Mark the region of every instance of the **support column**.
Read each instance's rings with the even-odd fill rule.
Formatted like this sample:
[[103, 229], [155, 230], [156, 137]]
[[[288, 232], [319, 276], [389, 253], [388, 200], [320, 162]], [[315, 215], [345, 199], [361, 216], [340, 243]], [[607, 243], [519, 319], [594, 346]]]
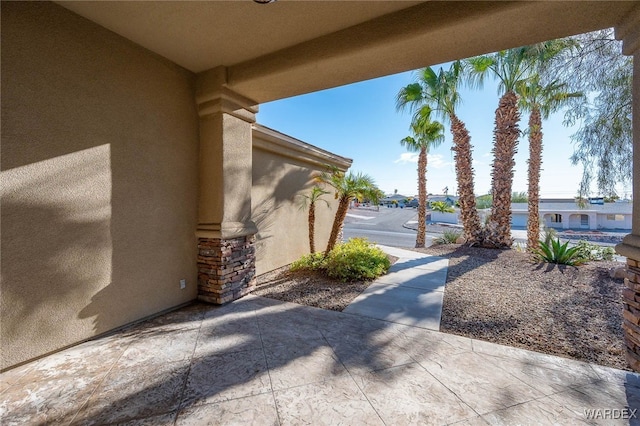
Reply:
[[616, 246], [616, 251], [627, 258], [627, 275], [623, 292], [623, 326], [627, 351], [627, 360], [629, 364], [635, 371], [640, 372], [640, 6], [636, 6], [630, 14], [615, 29], [617, 38], [623, 40], [623, 54], [628, 55], [633, 55], [634, 62], [632, 95], [633, 103], [633, 171], [632, 182], [633, 186], [632, 227], [632, 233], [624, 238], [622, 243]]
[[211, 303], [223, 304], [239, 298], [251, 292], [255, 286], [255, 236], [257, 229], [251, 218], [252, 156], [252, 128], [258, 108], [257, 103], [234, 92], [226, 87], [227, 71], [225, 67], [218, 67], [198, 75], [196, 98], [200, 120], [199, 182], [199, 201], [197, 237], [198, 241], [198, 299]]

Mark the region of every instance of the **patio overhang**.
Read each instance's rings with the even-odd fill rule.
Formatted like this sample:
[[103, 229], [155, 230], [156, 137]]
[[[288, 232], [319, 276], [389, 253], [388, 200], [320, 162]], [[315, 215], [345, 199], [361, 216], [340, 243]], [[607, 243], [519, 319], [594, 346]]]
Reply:
[[636, 2], [583, 1], [509, 2], [432, 2], [354, 2], [348, 1], [314, 2], [282, 1], [264, 6], [248, 1], [240, 2], [57, 2], [63, 6], [196, 73], [222, 66], [227, 68], [227, 87], [259, 103], [307, 93], [484, 53], [615, 26], [628, 14]]

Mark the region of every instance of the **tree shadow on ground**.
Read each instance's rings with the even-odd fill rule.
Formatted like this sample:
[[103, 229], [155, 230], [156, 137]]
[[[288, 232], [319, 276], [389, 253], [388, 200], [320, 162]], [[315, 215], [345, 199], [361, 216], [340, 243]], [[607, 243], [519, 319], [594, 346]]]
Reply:
[[[198, 303], [154, 319], [131, 326], [92, 342], [101, 345], [104, 341], [121, 352], [99, 371], [108, 371], [89, 380], [82, 370], [62, 378], [52, 387], [43, 382], [24, 384], [37, 398], [14, 407], [8, 406], [6, 419], [31, 419], [33, 424], [49, 424], [62, 421], [74, 424], [108, 424], [145, 419], [156, 416], [173, 416], [192, 407], [287, 389], [291, 387], [343, 377], [346, 370], [373, 371], [412, 361], [404, 349], [392, 343], [398, 332], [391, 323], [360, 318], [345, 314], [278, 302], [270, 299], [251, 296], [221, 307], [206, 306]], [[55, 366], [55, 357], [47, 364], [49, 369], [61, 368], [85, 357], [80, 346], [72, 356], [61, 356], [65, 363]], [[63, 379], [77, 384], [72, 392], [59, 393]], [[389, 378], [405, 373], [389, 371]], [[434, 338], [432, 348], [436, 349], [439, 343]], [[48, 401], [46, 405], [39, 405], [38, 400]]]

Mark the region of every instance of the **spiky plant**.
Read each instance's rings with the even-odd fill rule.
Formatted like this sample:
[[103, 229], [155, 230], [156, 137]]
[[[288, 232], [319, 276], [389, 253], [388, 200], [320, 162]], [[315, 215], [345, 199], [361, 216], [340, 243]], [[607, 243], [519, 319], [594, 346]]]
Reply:
[[563, 244], [561, 244], [559, 239], [551, 240], [551, 242], [548, 246], [544, 241], [539, 241], [539, 248], [533, 252], [538, 260], [545, 262], [573, 266], [580, 265], [586, 261], [581, 255], [579, 247], [568, 247], [568, 241]]

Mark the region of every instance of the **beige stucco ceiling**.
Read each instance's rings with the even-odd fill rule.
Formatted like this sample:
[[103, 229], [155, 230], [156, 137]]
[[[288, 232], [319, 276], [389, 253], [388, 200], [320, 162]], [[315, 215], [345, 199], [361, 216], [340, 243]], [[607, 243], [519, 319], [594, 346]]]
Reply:
[[638, 2], [625, 1], [461, 2], [430, 1], [426, 2], [377, 1], [280, 1], [262, 6], [249, 0], [207, 2], [57, 2], [65, 7], [196, 73], [220, 66], [226, 66], [229, 87], [259, 103], [417, 68], [482, 53], [613, 26], [622, 20]]
[[361, 2], [343, 1], [279, 1], [269, 4], [259, 4], [249, 0], [237, 1], [168, 1], [98, 2], [84, 1], [58, 2], [63, 6], [165, 57], [194, 72], [204, 71], [218, 65], [229, 66], [325, 35], [416, 4], [421, 2], [389, 1]]

